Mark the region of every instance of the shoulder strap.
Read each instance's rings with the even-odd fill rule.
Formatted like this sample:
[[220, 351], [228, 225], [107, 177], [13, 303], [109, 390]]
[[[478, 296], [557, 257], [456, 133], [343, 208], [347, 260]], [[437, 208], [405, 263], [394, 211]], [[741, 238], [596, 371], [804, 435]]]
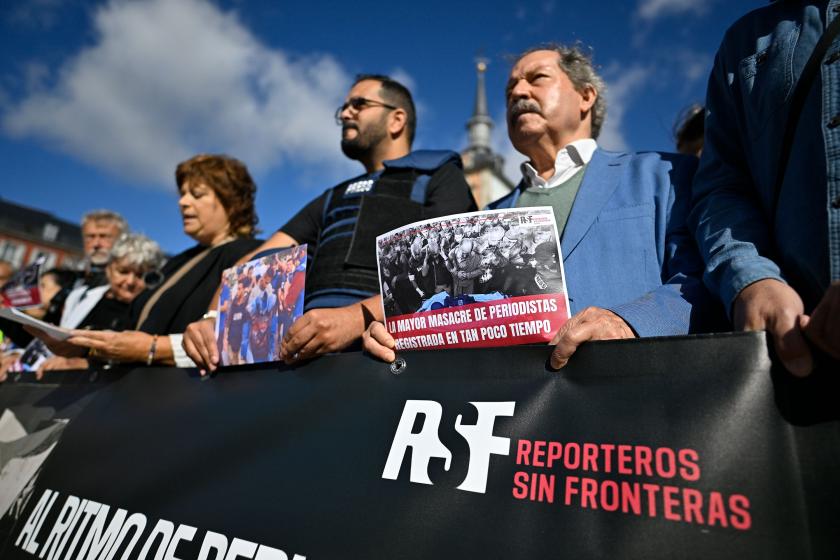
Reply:
[[322, 211], [322, 223], [326, 223], [327, 215], [328, 211], [332, 198], [333, 193], [333, 189], [328, 189], [326, 197], [325, 195]]
[[205, 249], [196, 255], [171, 275], [152, 295], [147, 301], [143, 307], [136, 324], [136, 329], [139, 329], [148, 317], [153, 307], [158, 301], [162, 295], [185, 275], [198, 263], [208, 255], [215, 247], [211, 246]]
[[423, 173], [419, 173], [416, 177], [411, 191], [410, 198], [411, 200], [420, 204], [425, 204], [426, 200], [426, 191], [431, 178], [431, 175]]
[[773, 195], [773, 210], [774, 222], [777, 211], [780, 193], [792, 147], [793, 139], [806, 98], [826, 52], [840, 31], [840, 16], [837, 16], [828, 26], [816, 45], [801, 74], [791, 97], [787, 121], [782, 138], [782, 143]]
[[416, 150], [401, 158], [383, 162], [386, 169], [395, 170], [412, 170], [415, 174], [415, 178], [410, 195], [410, 200], [425, 205], [428, 185], [433, 174], [446, 164], [453, 163], [460, 168], [464, 167], [459, 153], [449, 150]]

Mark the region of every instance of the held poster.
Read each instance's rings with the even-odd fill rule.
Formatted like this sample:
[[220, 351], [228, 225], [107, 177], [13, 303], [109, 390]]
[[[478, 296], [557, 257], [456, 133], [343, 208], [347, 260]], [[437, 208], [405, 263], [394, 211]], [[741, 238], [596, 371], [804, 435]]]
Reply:
[[281, 250], [226, 270], [223, 274], [222, 287], [218, 308], [219, 314], [216, 324], [216, 339], [222, 366], [275, 361], [279, 360], [280, 342], [295, 320], [303, 314], [307, 250], [306, 244]]
[[40, 273], [44, 260], [43, 258], [39, 258], [34, 262], [18, 271], [4, 284], [0, 288], [0, 307], [13, 307], [21, 309], [36, 307], [41, 304], [39, 284]]
[[569, 305], [555, 219], [551, 206], [466, 213], [414, 223], [377, 237], [377, 260], [386, 327], [395, 339], [398, 350], [452, 347], [479, 347], [548, 342], [569, 317]]

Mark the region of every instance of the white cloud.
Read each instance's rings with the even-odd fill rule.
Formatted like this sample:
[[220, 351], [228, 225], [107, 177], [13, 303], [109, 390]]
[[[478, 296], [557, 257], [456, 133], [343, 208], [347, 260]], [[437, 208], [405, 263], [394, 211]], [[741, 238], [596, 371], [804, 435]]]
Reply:
[[677, 65], [677, 69], [682, 73], [685, 78], [687, 87], [689, 87], [699, 80], [703, 80], [707, 79], [712, 66], [713, 56], [706, 53], [682, 49], [675, 52], [673, 56]]
[[357, 168], [341, 155], [333, 113], [351, 79], [333, 57], [323, 54], [295, 57], [264, 45], [243, 26], [234, 13], [225, 13], [204, 0], [149, 0], [130, 2], [114, 0], [98, 9], [94, 15], [95, 44], [71, 56], [56, 73], [55, 85], [46, 90], [36, 90], [4, 111], [1, 122], [8, 135], [37, 138], [73, 156], [127, 178], [169, 186], [175, 163], [197, 152], [222, 151], [241, 158], [254, 170], [264, 170], [293, 157], [297, 163], [318, 163], [324, 175], [339, 176]]
[[413, 98], [417, 93], [417, 84], [414, 78], [402, 67], [396, 67], [389, 74], [390, 77], [403, 85], [411, 91]]
[[606, 98], [607, 102], [607, 114], [598, 139], [599, 146], [608, 150], [625, 151], [631, 149], [624, 137], [622, 130], [622, 125], [626, 109], [635, 95], [650, 78], [653, 73], [651, 68], [639, 66], [625, 68], [615, 71], [618, 66], [614, 64], [612, 72], [609, 67], [604, 71], [605, 75], [617, 74], [617, 78], [611, 79], [607, 78]]
[[706, 2], [694, 0], [640, 0], [637, 8], [636, 15], [643, 20], [652, 21], [664, 16], [684, 14], [689, 13], [700, 14], [704, 13], [708, 6]]

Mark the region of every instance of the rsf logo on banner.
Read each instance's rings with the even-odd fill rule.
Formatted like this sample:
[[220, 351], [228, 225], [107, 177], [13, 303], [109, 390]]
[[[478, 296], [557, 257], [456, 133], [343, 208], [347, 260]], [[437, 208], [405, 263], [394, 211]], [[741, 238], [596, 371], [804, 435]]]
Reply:
[[[408, 447], [412, 449], [409, 481], [416, 483], [432, 485], [428, 472], [428, 466], [432, 457], [445, 459], [445, 471], [450, 469], [452, 452], [437, 438], [443, 412], [442, 406], [437, 401], [417, 400], [407, 400], [402, 413], [381, 478], [397, 480]], [[516, 402], [470, 402], [479, 414], [474, 425], [462, 425], [462, 415], [456, 416], [455, 429], [468, 443], [470, 453], [467, 476], [457, 489], [485, 494], [491, 455], [509, 455], [510, 439], [492, 435], [496, 418], [500, 416], [513, 416]], [[412, 429], [419, 414], [425, 417], [419, 433], [412, 433]]]

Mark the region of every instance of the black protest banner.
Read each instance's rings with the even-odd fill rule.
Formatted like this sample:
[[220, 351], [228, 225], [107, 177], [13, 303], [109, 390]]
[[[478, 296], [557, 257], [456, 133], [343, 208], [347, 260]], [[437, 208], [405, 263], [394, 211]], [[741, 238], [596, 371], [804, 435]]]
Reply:
[[832, 377], [797, 381], [772, 367], [763, 335], [746, 334], [597, 343], [585, 346], [561, 374], [545, 370], [546, 347], [522, 347], [406, 353], [407, 367], [399, 374], [361, 354], [333, 355], [294, 369], [253, 369], [223, 372], [206, 382], [175, 369], [136, 370], [99, 392], [70, 425], [41, 470], [30, 499], [0, 553], [3, 558], [163, 559], [480, 558], [835, 558], [838, 553], [840, 438], [834, 400], [837, 384]]
[[107, 382], [118, 379], [120, 374], [101, 375], [101, 371], [94, 370], [87, 372], [48, 372], [41, 383], [33, 383], [34, 373], [12, 373], [9, 380], [0, 385], [0, 551], [26, 507], [41, 467], [60, 439], [66, 426]]

